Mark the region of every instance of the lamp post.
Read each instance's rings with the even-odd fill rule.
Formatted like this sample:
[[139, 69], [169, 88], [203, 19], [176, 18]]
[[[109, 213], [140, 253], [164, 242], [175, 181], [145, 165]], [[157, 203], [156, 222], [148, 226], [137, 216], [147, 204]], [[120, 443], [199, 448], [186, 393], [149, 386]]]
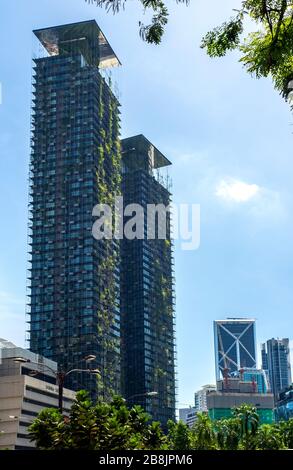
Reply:
[[[101, 373], [99, 369], [88, 369], [76, 368], [65, 371], [62, 370], [56, 371], [47, 365], [45, 364], [41, 364], [53, 373], [56, 379], [56, 382], [58, 386], [58, 408], [61, 414], [63, 413], [63, 395], [65, 378], [69, 375], [74, 372], [84, 372], [97, 375]], [[40, 364], [29, 360], [22, 357], [18, 357], [13, 359], [15, 363], [28, 363], [40, 366]], [[85, 361], [87, 363], [92, 361], [96, 359], [96, 355], [89, 355], [85, 357], [79, 362]], [[31, 376], [35, 376], [41, 373], [40, 371], [36, 370], [32, 370], [30, 374]]]
[[158, 392], [156, 391], [151, 391], [149, 392], [148, 392], [140, 394], [136, 394], [126, 398], [126, 401], [132, 400], [133, 398], [142, 397], [153, 397], [158, 396]]

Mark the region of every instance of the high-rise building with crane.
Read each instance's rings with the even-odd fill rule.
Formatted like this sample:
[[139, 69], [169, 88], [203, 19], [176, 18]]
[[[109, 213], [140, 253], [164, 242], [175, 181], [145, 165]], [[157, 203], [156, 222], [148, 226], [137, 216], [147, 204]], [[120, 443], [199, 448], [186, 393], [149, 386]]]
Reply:
[[224, 320], [218, 320], [214, 322], [214, 334], [215, 356], [216, 380], [227, 377], [238, 371], [243, 367], [250, 368], [255, 368], [257, 363], [256, 358], [256, 336], [255, 319], [238, 318], [228, 318]]

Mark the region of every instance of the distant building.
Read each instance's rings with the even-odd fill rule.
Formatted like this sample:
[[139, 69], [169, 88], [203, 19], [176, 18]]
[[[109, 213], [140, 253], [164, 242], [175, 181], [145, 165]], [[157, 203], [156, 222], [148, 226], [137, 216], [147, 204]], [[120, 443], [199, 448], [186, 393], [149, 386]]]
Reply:
[[263, 343], [261, 346], [261, 354], [262, 368], [264, 371], [268, 371], [268, 357], [266, 347], [266, 343]]
[[196, 412], [206, 412], [208, 411], [207, 404], [207, 394], [211, 392], [212, 391], [216, 390], [216, 386], [214, 385], [205, 385], [200, 390], [195, 393], [195, 408]]
[[268, 423], [272, 423], [274, 420], [273, 407], [274, 409], [274, 399], [272, 394], [258, 393], [253, 382], [245, 382], [237, 378], [227, 378], [224, 380], [217, 381], [217, 390], [210, 392], [207, 396], [207, 404], [209, 416], [214, 420], [229, 418], [233, 415], [233, 408], [241, 406], [243, 404], [249, 404], [256, 407], [260, 420], [261, 424]]
[[191, 410], [194, 410], [194, 408], [190, 407], [186, 408], [183, 408], [179, 409], [179, 420], [184, 421], [182, 422], [186, 422], [186, 418], [188, 414]]
[[227, 375], [233, 374], [233, 372], [238, 372], [242, 367], [252, 368], [256, 368], [256, 339], [255, 320], [253, 319], [235, 318], [229, 318], [225, 320], [219, 320], [214, 322], [214, 331], [216, 370], [216, 379], [219, 380]]
[[[0, 339], [0, 431], [4, 431], [0, 438], [0, 449], [23, 450], [31, 449], [35, 447], [28, 437], [28, 427], [43, 408], [58, 408], [58, 387], [56, 384], [55, 372], [57, 372], [57, 365], [56, 363], [41, 356], [33, 353], [25, 349], [19, 348], [5, 340]], [[72, 391], [64, 389], [63, 399], [64, 415], [68, 414], [76, 393]], [[23, 358], [29, 362], [19, 363], [14, 362], [15, 358]]]
[[253, 384], [255, 389], [257, 393], [264, 394], [269, 393], [270, 389], [269, 388], [269, 384], [267, 378], [266, 372], [265, 371], [261, 369], [247, 368], [243, 368], [240, 372], [241, 379], [245, 382], [249, 382]]
[[179, 409], [179, 420], [184, 422], [186, 424], [191, 428], [194, 424], [196, 420], [197, 416], [197, 412], [195, 409], [195, 408], [190, 407], [188, 408]]
[[275, 410], [276, 416], [276, 420], [279, 421], [286, 421], [290, 419], [293, 419], [293, 385], [292, 383], [289, 387], [280, 393], [278, 402]]
[[266, 347], [266, 343], [262, 343], [261, 346], [261, 367], [264, 371], [266, 375], [269, 386], [269, 388], [271, 388], [270, 381], [269, 371], [268, 362], [268, 357]]
[[279, 397], [279, 394], [290, 385], [292, 381], [291, 372], [289, 338], [281, 339], [274, 339], [274, 338], [267, 341], [266, 345], [262, 345], [262, 352], [263, 368], [267, 367], [272, 392], [274, 395], [276, 403]]

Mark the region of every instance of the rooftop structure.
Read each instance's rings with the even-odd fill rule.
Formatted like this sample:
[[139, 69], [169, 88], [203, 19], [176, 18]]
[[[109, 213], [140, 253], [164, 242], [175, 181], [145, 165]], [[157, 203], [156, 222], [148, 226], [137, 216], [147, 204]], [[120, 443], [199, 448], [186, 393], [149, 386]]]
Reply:
[[66, 56], [76, 54], [81, 54], [88, 65], [92, 65], [104, 68], [114, 67], [121, 64], [108, 41], [95, 20], [90, 20], [77, 23], [62, 25], [34, 30], [34, 33], [41, 43], [47, 52], [49, 56]]

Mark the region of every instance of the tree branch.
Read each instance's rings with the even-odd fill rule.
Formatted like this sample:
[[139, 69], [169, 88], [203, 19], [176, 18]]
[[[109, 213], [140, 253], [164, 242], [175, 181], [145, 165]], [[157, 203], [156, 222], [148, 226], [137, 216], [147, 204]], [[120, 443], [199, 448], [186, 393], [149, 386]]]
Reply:
[[282, 0], [282, 5], [280, 11], [280, 15], [277, 23], [276, 30], [273, 41], [273, 45], [275, 45], [277, 43], [279, 36], [281, 26], [283, 22], [284, 17], [288, 6], [288, 4], [287, 0]]
[[273, 32], [273, 28], [272, 19], [271, 21], [270, 13], [267, 6], [267, 1], [265, 0], [263, 0], [263, 10], [268, 23], [269, 28], [271, 33], [272, 39], [274, 38]]

